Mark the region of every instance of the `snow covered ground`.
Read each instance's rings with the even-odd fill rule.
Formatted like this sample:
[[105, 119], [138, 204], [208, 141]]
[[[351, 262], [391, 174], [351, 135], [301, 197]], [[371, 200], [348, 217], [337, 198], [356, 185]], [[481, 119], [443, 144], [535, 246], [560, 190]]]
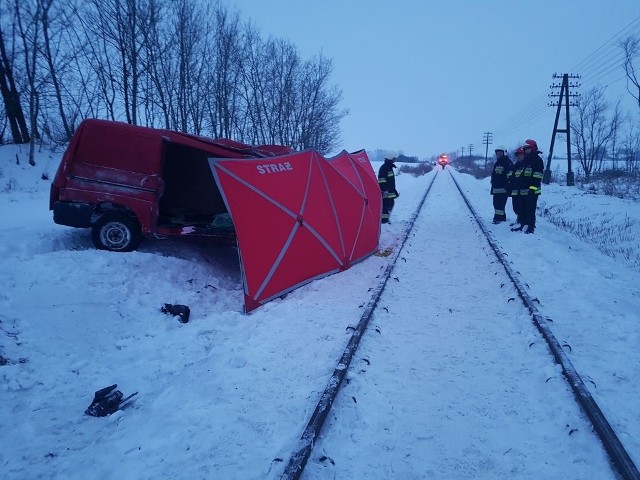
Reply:
[[[48, 183], [41, 175], [52, 177], [61, 154], [40, 154], [35, 168], [26, 164], [26, 152], [14, 146], [0, 147], [0, 342], [0, 355], [11, 363], [0, 367], [0, 477], [10, 479], [258, 479], [279, 477], [352, 332], [389, 258], [373, 256], [344, 272], [307, 285], [247, 315], [242, 314], [242, 291], [239, 264], [235, 249], [176, 241], [146, 240], [135, 253], [121, 254], [94, 250], [88, 232], [55, 225], [48, 210]], [[510, 287], [457, 194], [448, 171], [435, 170], [419, 178], [403, 173], [396, 178], [401, 194], [389, 225], [383, 225], [381, 248], [397, 244], [429, 181], [436, 176], [433, 188], [388, 285], [324, 430], [311, 456], [304, 478], [455, 479], [614, 478], [606, 457], [529, 318]], [[510, 232], [505, 224], [489, 228], [538, 303], [541, 314], [553, 320], [553, 332], [567, 346], [568, 355], [636, 463], [640, 463], [640, 375], [639, 268], [630, 252], [640, 252], [640, 212], [636, 204], [610, 197], [588, 195], [575, 188], [553, 185], [543, 187], [538, 228], [533, 236]], [[103, 419], [83, 415], [96, 390], [115, 383], [125, 395], [138, 392], [130, 408]], [[485, 220], [493, 216], [487, 181], [453, 173]], [[623, 237], [598, 246], [555, 226], [585, 224], [591, 241], [607, 226], [622, 225]], [[159, 311], [164, 302], [190, 305], [192, 318], [185, 325]]]

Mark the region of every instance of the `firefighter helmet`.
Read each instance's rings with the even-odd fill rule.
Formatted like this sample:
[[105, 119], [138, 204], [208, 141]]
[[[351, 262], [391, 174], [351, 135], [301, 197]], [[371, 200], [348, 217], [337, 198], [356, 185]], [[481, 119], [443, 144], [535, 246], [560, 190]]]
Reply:
[[523, 150], [529, 148], [534, 149], [532, 150], [538, 151], [538, 147], [536, 141], [531, 139], [527, 139], [522, 146]]
[[500, 145], [495, 148], [496, 153], [498, 151], [506, 152], [508, 150], [502, 145]]

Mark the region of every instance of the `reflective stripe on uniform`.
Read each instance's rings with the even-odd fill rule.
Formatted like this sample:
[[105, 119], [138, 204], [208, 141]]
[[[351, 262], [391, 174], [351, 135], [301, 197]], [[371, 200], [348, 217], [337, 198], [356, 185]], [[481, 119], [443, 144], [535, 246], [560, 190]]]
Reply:
[[543, 177], [543, 173], [539, 172], [534, 172], [532, 176], [535, 179], [542, 179]]
[[492, 191], [493, 194], [503, 194], [507, 193], [507, 192], [506, 188], [493, 188]]

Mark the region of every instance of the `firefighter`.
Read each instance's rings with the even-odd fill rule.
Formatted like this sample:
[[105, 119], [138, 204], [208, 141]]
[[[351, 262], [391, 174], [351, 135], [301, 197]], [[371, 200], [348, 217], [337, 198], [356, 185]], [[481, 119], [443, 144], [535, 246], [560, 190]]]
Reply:
[[516, 216], [516, 220], [510, 224], [511, 228], [518, 224], [522, 224], [522, 200], [525, 195], [520, 195], [521, 181], [521, 176], [523, 169], [524, 151], [522, 147], [518, 147], [515, 152], [516, 160], [512, 168], [507, 175], [509, 182], [510, 197], [511, 197], [513, 210]]
[[507, 154], [504, 146], [498, 146], [495, 150], [496, 159], [491, 176], [491, 194], [493, 197], [494, 212], [493, 223], [496, 224], [506, 221], [506, 214], [505, 210], [506, 204], [509, 194], [509, 185], [508, 174], [512, 168], [512, 163]]
[[524, 229], [524, 233], [529, 234], [534, 233], [536, 224], [536, 210], [538, 198], [541, 193], [541, 184], [543, 176], [544, 167], [544, 163], [542, 159], [538, 154], [543, 153], [538, 150], [537, 144], [533, 139], [529, 139], [521, 146], [525, 153], [523, 164], [523, 169], [521, 177], [522, 181], [520, 192], [527, 189], [527, 194], [523, 196], [522, 205], [522, 223], [520, 227], [512, 229], [514, 231], [520, 231]]
[[396, 154], [388, 154], [385, 158], [383, 165], [380, 168], [378, 174], [378, 181], [380, 186], [382, 197], [382, 212], [381, 223], [389, 223], [390, 215], [396, 199], [399, 195], [398, 191], [396, 190], [395, 177], [393, 169], [396, 168], [395, 162]]

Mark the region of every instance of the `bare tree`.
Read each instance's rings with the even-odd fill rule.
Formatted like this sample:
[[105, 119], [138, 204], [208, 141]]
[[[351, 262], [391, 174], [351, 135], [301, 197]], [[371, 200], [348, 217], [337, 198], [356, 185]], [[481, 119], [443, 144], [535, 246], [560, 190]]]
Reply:
[[[158, 123], [168, 129], [172, 128], [172, 114], [174, 107], [173, 87], [176, 82], [175, 54], [173, 54], [175, 47], [174, 36], [163, 27], [168, 23], [165, 18], [169, 11], [166, 7], [165, 2], [151, 0], [149, 8], [148, 22], [144, 30], [146, 51], [145, 55], [148, 67], [144, 80], [144, 97], [143, 101], [146, 121], [147, 125], [157, 125]], [[160, 122], [155, 121], [157, 116], [161, 118]]]
[[[45, 136], [63, 141], [68, 141], [82, 112], [79, 107], [80, 102], [75, 97], [81, 94], [75, 79], [83, 69], [77, 68], [74, 62], [79, 53], [66, 41], [74, 26], [70, 24], [66, 10], [72, 10], [72, 0], [13, 0], [11, 22], [13, 26], [12, 44], [15, 49], [19, 75], [19, 89], [27, 93], [29, 126], [30, 162], [33, 162], [34, 148], [34, 140]], [[0, 43], [4, 44], [4, 37]]]
[[5, 139], [5, 134], [8, 124], [8, 119], [6, 115], [6, 113], [4, 109], [4, 104], [0, 104], [0, 119], [3, 119], [0, 123], [0, 145], [6, 144]]
[[576, 147], [581, 165], [588, 180], [596, 167], [600, 167], [610, 143], [622, 120], [622, 115], [620, 109], [620, 101], [616, 104], [610, 118], [608, 115], [609, 105], [604, 98], [604, 90], [599, 87], [594, 87], [583, 96], [580, 103], [576, 107], [571, 126], [572, 134], [572, 143]]
[[304, 92], [299, 91], [302, 62], [294, 46], [287, 41], [276, 39], [261, 40], [249, 26], [245, 34], [246, 44], [244, 60], [242, 66], [242, 80], [246, 113], [248, 121], [245, 133], [247, 142], [261, 144], [282, 144], [297, 148], [295, 120], [301, 118], [301, 102], [300, 97]]
[[69, 54], [62, 54], [59, 49], [60, 42], [62, 34], [62, 30], [70, 26], [57, 23], [64, 17], [51, 13], [55, 12], [54, 7], [55, 0], [43, 0], [40, 20], [42, 25], [42, 54], [47, 65], [49, 79], [53, 89], [53, 94], [64, 133], [64, 138], [68, 141], [71, 137], [75, 129], [73, 123], [69, 121], [66, 110], [66, 103], [63, 97], [63, 92], [59, 70], [69, 60], [61, 57]]
[[634, 176], [640, 175], [640, 132], [634, 124], [631, 124], [626, 136], [625, 137], [622, 142], [622, 150], [625, 163], [625, 170], [627, 174]]
[[64, 60], [55, 62], [58, 66], [62, 62], [69, 73], [60, 83], [68, 102], [69, 122], [74, 128], [85, 117], [102, 117], [113, 118], [113, 101], [109, 104], [104, 98], [114, 100], [114, 95], [108, 95], [106, 78], [97, 73], [105, 70], [97, 66], [100, 58], [97, 51], [98, 42], [93, 38], [87, 38], [88, 29], [86, 24], [87, 6], [81, 1], [68, 0], [68, 4], [60, 5], [59, 13], [63, 18], [62, 22], [64, 26], [61, 30], [64, 47], [60, 46], [64, 53]]
[[300, 93], [301, 101], [300, 116], [296, 123], [299, 127], [298, 148], [313, 148], [325, 153], [336, 148], [339, 141], [339, 126], [342, 119], [348, 114], [348, 110], [341, 110], [339, 106], [342, 98], [342, 92], [336, 87], [330, 87], [329, 82], [333, 67], [331, 61], [320, 54], [316, 59], [311, 60], [305, 64], [300, 84], [297, 89]]
[[636, 37], [629, 37], [621, 42], [621, 46], [624, 52], [624, 61], [623, 65], [627, 79], [627, 89], [634, 98], [639, 108], [640, 108], [640, 77], [639, 79], [640, 69], [637, 63], [640, 63], [640, 38]]
[[295, 116], [296, 102], [296, 77], [300, 69], [301, 60], [296, 49], [290, 42], [279, 39], [269, 39], [264, 46], [262, 62], [266, 70], [261, 81], [264, 85], [261, 106], [263, 115], [267, 128], [268, 135], [265, 140], [269, 143], [291, 145], [293, 138], [293, 131], [290, 125], [290, 119]]
[[203, 99], [206, 105], [208, 121], [208, 127], [214, 137], [225, 137], [230, 138], [242, 136], [242, 130], [240, 125], [241, 97], [240, 87], [242, 54], [243, 47], [242, 42], [239, 15], [218, 6], [214, 13], [215, 17], [214, 34], [209, 56], [213, 63], [209, 68], [212, 76], [211, 90]]
[[[252, 144], [278, 143], [300, 149], [315, 148], [323, 152], [333, 149], [339, 140], [339, 122], [348, 113], [340, 109], [341, 91], [330, 85], [332, 62], [322, 56], [304, 62], [294, 45], [285, 40], [270, 38], [264, 41], [252, 25], [241, 26], [239, 15], [217, 2], [212, 5], [198, 0], [4, 0], [0, 7], [0, 27], [9, 24], [12, 28], [8, 46], [4, 31], [0, 28], [0, 89], [3, 99], [5, 124], [10, 127], [15, 141], [28, 141], [43, 133], [52, 139], [68, 140], [80, 121], [88, 116], [125, 120], [133, 124], [156, 126], [193, 133], [232, 138]], [[24, 117], [19, 92], [28, 100], [29, 129]]]
[[28, 87], [29, 97], [29, 126], [31, 133], [29, 144], [29, 163], [35, 166], [35, 139], [39, 136], [38, 127], [38, 119], [40, 110], [41, 90], [43, 80], [38, 69], [39, 65], [39, 53], [41, 38], [41, 28], [42, 0], [35, 0], [35, 3], [28, 1], [14, 0], [14, 8], [17, 27], [22, 48], [22, 55], [24, 59], [24, 69]]
[[29, 129], [27, 127], [18, 89], [17, 90], [14, 74], [13, 62], [7, 50], [2, 26], [0, 24], [0, 90], [3, 100], [5, 112], [11, 131], [13, 142], [17, 144], [28, 143], [30, 139]]
[[325, 153], [335, 148], [339, 140], [339, 123], [348, 112], [338, 109], [341, 98], [341, 91], [329, 85], [329, 81], [332, 70], [332, 62], [321, 55], [312, 60], [303, 62], [294, 46], [285, 41], [269, 39], [265, 42], [261, 41], [256, 32], [249, 26], [245, 31], [245, 55], [241, 67], [243, 75], [242, 79], [243, 93], [247, 123], [245, 132], [248, 143], [279, 143], [299, 149], [313, 148]]
[[254, 144], [266, 144], [268, 135], [266, 121], [263, 112], [264, 83], [260, 80], [266, 75], [262, 60], [264, 56], [264, 45], [254, 25], [248, 24], [245, 28], [243, 36], [244, 40], [243, 59], [240, 66], [242, 75], [241, 84], [242, 97], [244, 106], [244, 119], [241, 139], [246, 142]]
[[112, 120], [117, 120], [116, 106], [118, 94], [117, 72], [114, 64], [115, 48], [114, 41], [106, 35], [101, 35], [100, 23], [104, 14], [91, 3], [87, 3], [81, 8], [75, 9], [73, 13], [82, 31], [82, 35], [76, 38], [76, 47], [82, 54], [84, 63], [94, 79], [99, 95], [99, 100], [94, 111], [100, 116], [104, 116]]
[[145, 35], [144, 28], [150, 16], [151, 0], [90, 0], [84, 17], [80, 17], [91, 52], [90, 58], [92, 66], [101, 84], [104, 99], [110, 115], [114, 120], [118, 115], [117, 110], [123, 109], [127, 123], [138, 124], [138, 113], [140, 98], [140, 90], [143, 74], [148, 65], [143, 56], [147, 50], [144, 42], [149, 36]]
[[208, 79], [206, 73], [206, 63], [205, 58], [209, 54], [206, 49], [207, 37], [210, 33], [210, 28], [207, 22], [209, 18], [208, 12], [202, 9], [199, 3], [194, 0], [175, 0], [174, 5], [174, 12], [172, 18], [172, 30], [174, 35], [177, 58], [176, 82], [175, 99], [174, 128], [185, 132], [190, 131], [201, 135], [204, 117], [202, 108], [204, 95], [212, 93], [208, 91]]

